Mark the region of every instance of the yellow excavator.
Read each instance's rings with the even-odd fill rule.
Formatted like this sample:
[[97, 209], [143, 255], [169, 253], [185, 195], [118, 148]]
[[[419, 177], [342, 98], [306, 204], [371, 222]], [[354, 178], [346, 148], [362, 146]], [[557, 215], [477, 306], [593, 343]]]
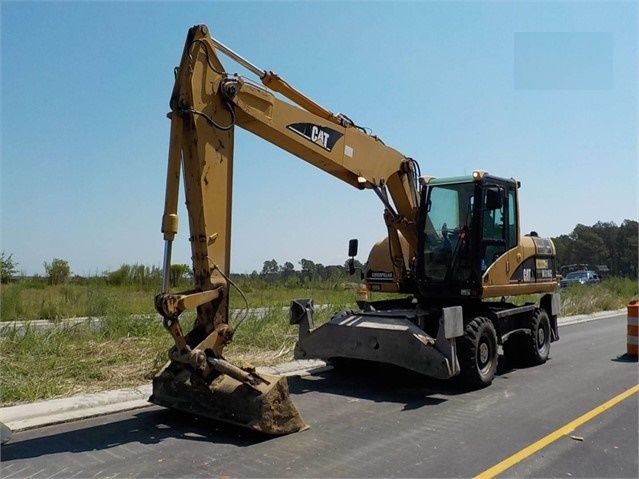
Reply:
[[[234, 335], [229, 323], [230, 261], [234, 128], [243, 128], [360, 190], [372, 190], [381, 200], [388, 237], [374, 245], [363, 270], [359, 271], [368, 291], [398, 293], [380, 301], [357, 300], [358, 308], [337, 312], [326, 324], [313, 326], [313, 300], [293, 300], [289, 320], [300, 327], [295, 358], [321, 358], [335, 362], [356, 359], [393, 364], [439, 379], [458, 377], [469, 389], [490, 385], [496, 372], [499, 345], [507, 358], [526, 364], [542, 364], [548, 357], [551, 342], [559, 339], [556, 319], [559, 313], [554, 244], [534, 232], [521, 236], [518, 203], [519, 182], [477, 170], [468, 176], [448, 178], [422, 177], [418, 163], [389, 146], [343, 114], [335, 114], [305, 96], [273, 72], [261, 70], [210, 36], [206, 25], [197, 25], [189, 29], [170, 101], [170, 138], [165, 203], [162, 226], [165, 243], [162, 288], [154, 303], [175, 343], [169, 351], [169, 362], [153, 379], [152, 403], [236, 424], [271, 434], [287, 434], [307, 428], [290, 397], [285, 377], [261, 374], [251, 365], [238, 366], [225, 360], [223, 351]], [[177, 201], [182, 176], [189, 222], [194, 281], [193, 290], [172, 294], [169, 286], [172, 244], [178, 231]], [[219, 56], [225, 54], [258, 78], [259, 83], [225, 70]], [[179, 317], [185, 310], [198, 310], [194, 327], [183, 335]], [[542, 293], [539, 303], [512, 304], [505, 297]], [[357, 240], [350, 240], [349, 249], [351, 275], [354, 271]]]

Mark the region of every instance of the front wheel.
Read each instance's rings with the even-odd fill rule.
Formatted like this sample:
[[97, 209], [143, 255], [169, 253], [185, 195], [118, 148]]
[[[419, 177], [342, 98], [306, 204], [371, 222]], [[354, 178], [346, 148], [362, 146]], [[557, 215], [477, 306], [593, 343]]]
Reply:
[[460, 363], [460, 379], [465, 386], [475, 389], [486, 387], [492, 383], [497, 369], [498, 353], [498, 342], [494, 324], [486, 317], [476, 317], [466, 325], [463, 337], [459, 338], [459, 349], [458, 356]]

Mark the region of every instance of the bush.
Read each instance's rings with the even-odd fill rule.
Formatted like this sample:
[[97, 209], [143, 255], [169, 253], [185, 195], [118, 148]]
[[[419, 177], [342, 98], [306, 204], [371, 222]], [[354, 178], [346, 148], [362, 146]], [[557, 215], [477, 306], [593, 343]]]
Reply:
[[4, 251], [0, 255], [0, 281], [2, 284], [6, 284], [10, 282], [12, 277], [17, 273], [17, 269], [18, 263], [13, 260], [12, 254], [6, 255]]
[[114, 309], [116, 303], [114, 299], [105, 292], [92, 290], [90, 289], [87, 294], [87, 297], [85, 309], [85, 315], [91, 317], [95, 317], [107, 315], [111, 311]]
[[70, 267], [67, 261], [55, 257], [51, 263], [44, 262], [45, 271], [49, 279], [49, 284], [57, 285], [67, 281], [70, 275]]
[[637, 282], [627, 278], [611, 278], [604, 280], [601, 284], [602, 288], [608, 291], [615, 296], [624, 297], [628, 298], [628, 301], [638, 296], [639, 292], [639, 285]]

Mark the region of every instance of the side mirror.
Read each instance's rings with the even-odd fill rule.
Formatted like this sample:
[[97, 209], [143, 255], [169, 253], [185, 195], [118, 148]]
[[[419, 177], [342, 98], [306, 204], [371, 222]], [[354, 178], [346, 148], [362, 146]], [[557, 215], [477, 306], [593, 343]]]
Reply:
[[349, 241], [348, 256], [352, 258], [356, 256], [358, 252], [358, 239], [351, 239]]

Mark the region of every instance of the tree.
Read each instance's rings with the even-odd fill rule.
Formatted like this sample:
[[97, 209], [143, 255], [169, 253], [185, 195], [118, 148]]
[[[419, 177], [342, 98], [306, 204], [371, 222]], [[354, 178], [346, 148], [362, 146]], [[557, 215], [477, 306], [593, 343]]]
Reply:
[[2, 284], [8, 283], [11, 279], [11, 277], [17, 273], [17, 269], [18, 263], [12, 259], [13, 254], [6, 255], [4, 251], [0, 255], [0, 280]]
[[619, 259], [619, 275], [632, 278], [636, 280], [638, 276], [639, 256], [639, 222], [625, 219], [619, 228], [616, 240], [616, 249]]
[[303, 280], [312, 281], [315, 277], [316, 268], [315, 267], [315, 263], [308, 259], [304, 258], [299, 261], [301, 268], [301, 276]]
[[608, 258], [608, 263], [601, 263], [607, 265], [611, 275], [618, 275], [619, 264], [618, 263], [619, 258], [616, 252], [616, 240], [619, 229], [614, 222], [604, 222], [598, 221], [592, 228], [595, 233], [600, 237], [603, 242]]
[[295, 275], [295, 269], [294, 265], [290, 262], [286, 261], [281, 269], [281, 273], [284, 280], [286, 280]]
[[187, 278], [191, 272], [191, 270], [189, 266], [185, 264], [172, 264], [170, 268], [170, 282], [172, 287], [177, 287], [181, 281]]
[[49, 283], [55, 285], [60, 284], [64, 282], [69, 278], [70, 274], [70, 267], [67, 261], [55, 257], [51, 263], [44, 262], [44, 266], [46, 274], [48, 278]]
[[581, 224], [577, 224], [570, 236], [574, 239], [573, 248], [573, 262], [578, 263], [593, 264], [609, 264], [609, 253], [606, 248], [604, 242], [593, 228]]
[[280, 267], [275, 259], [264, 261], [262, 270], [260, 274], [260, 278], [265, 281], [269, 283], [275, 283], [279, 280], [279, 276], [281, 268]]
[[122, 264], [117, 270], [110, 272], [106, 273], [108, 283], [113, 285], [120, 286], [130, 283], [131, 273], [131, 266], [127, 264]]
[[315, 279], [323, 280], [327, 280], [326, 268], [323, 264], [319, 263], [315, 263], [314, 273]]
[[272, 260], [264, 262], [262, 271], [261, 273], [262, 275], [273, 276], [279, 273], [280, 268], [276, 260], [272, 258]]
[[572, 259], [572, 250], [573, 240], [569, 236], [564, 234], [558, 237], [552, 238], [554, 244], [556, 249], [556, 257], [558, 265], [565, 265], [575, 263]]

